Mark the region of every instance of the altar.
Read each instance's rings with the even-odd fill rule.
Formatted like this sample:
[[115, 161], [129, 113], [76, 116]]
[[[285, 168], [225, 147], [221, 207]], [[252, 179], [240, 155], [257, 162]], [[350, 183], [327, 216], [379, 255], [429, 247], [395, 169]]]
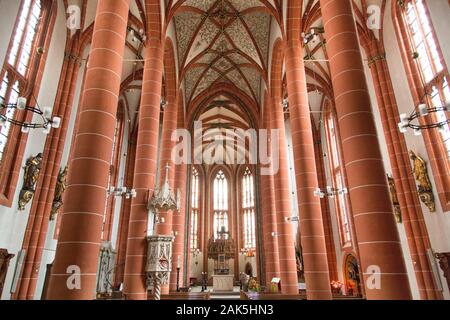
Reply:
[[233, 292], [234, 288], [234, 276], [232, 275], [214, 275], [213, 278], [213, 292]]
[[234, 241], [224, 227], [218, 233], [218, 237], [216, 238], [212, 237], [209, 241], [208, 246], [208, 258], [214, 260], [214, 275], [212, 276], [213, 280], [213, 292], [233, 292], [234, 288], [234, 275], [230, 274], [229, 260], [235, 258], [235, 248]]

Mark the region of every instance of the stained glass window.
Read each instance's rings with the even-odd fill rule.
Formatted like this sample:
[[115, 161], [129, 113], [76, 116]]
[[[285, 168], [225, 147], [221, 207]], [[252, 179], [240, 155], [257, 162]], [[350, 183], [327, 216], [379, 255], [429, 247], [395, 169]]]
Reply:
[[219, 232], [223, 230], [228, 233], [229, 229], [229, 224], [228, 201], [228, 195], [229, 197], [228, 189], [228, 185], [226, 177], [223, 171], [219, 171], [216, 176], [213, 185], [213, 202], [214, 218], [213, 227], [214, 237], [216, 240], [219, 236]]
[[[418, 66], [424, 80], [425, 89], [429, 96], [429, 101], [433, 107], [441, 107], [450, 102], [450, 91], [447, 76], [445, 72], [441, 53], [438, 48], [436, 36], [433, 31], [428, 13], [423, 0], [410, 0], [405, 8], [405, 19], [407, 24], [411, 42], [412, 49], [418, 54]], [[440, 131], [443, 144], [450, 159], [450, 127], [447, 125], [438, 130]], [[446, 113], [442, 111], [437, 113], [437, 120], [444, 123], [447, 119]]]
[[199, 248], [199, 237], [198, 233], [199, 221], [200, 199], [200, 195], [199, 194], [200, 190], [199, 181], [199, 174], [197, 169], [193, 168], [192, 172], [191, 183], [191, 209], [190, 232], [190, 249], [193, 251]]
[[255, 211], [255, 204], [254, 183], [254, 179], [252, 173], [248, 167], [243, 175], [242, 182], [242, 199], [243, 221], [243, 229], [244, 249], [256, 249], [256, 235], [255, 228], [256, 230]]
[[[12, 41], [3, 70], [0, 88], [0, 102], [4, 104], [15, 104], [19, 96], [20, 92], [19, 88], [24, 86], [27, 79], [27, 74], [34, 44], [41, 19], [42, 9], [40, 0], [23, 0], [16, 27], [13, 33]], [[11, 129], [11, 124], [7, 121], [0, 121], [0, 165], [4, 157], [4, 154], [6, 150]], [[9, 120], [15, 118], [15, 109], [12, 108], [7, 111], [2, 111], [2, 116]]]

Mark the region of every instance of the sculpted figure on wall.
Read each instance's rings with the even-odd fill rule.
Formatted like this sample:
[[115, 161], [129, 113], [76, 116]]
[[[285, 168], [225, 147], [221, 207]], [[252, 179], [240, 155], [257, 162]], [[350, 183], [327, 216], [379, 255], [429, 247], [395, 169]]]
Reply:
[[34, 195], [36, 186], [39, 176], [42, 164], [43, 156], [41, 152], [36, 156], [28, 159], [24, 168], [24, 178], [22, 189], [20, 192], [19, 200], [18, 203], [19, 211], [24, 211], [26, 206], [31, 200]]
[[415, 178], [418, 183], [418, 192], [421, 200], [428, 208], [432, 212], [436, 212], [435, 202], [431, 182], [429, 178], [426, 162], [422, 158], [412, 151], [410, 151], [410, 158], [413, 163], [413, 171]]
[[67, 186], [67, 177], [68, 167], [66, 166], [65, 168], [60, 170], [57, 180], [56, 186], [55, 188], [55, 192], [50, 219], [50, 220], [54, 220], [63, 204], [63, 197], [65, 190]]
[[4, 283], [10, 260], [15, 256], [13, 254], [9, 254], [7, 250], [5, 249], [0, 249], [0, 297], [1, 297], [4, 285]]
[[387, 175], [389, 187], [392, 203], [394, 210], [394, 215], [397, 223], [401, 223], [402, 221], [401, 211], [396, 188], [395, 186], [394, 179], [389, 175]]
[[445, 252], [447, 253], [436, 253], [435, 256], [439, 261], [440, 268], [441, 268], [447, 281], [448, 288], [450, 289], [450, 252]]

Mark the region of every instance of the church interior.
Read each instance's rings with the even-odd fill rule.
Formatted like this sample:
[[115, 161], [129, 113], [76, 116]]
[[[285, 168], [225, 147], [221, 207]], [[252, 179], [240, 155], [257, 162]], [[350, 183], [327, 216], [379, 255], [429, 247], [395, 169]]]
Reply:
[[450, 300], [450, 89], [449, 85], [450, 43], [450, 0], [0, 0], [0, 261], [0, 300]]

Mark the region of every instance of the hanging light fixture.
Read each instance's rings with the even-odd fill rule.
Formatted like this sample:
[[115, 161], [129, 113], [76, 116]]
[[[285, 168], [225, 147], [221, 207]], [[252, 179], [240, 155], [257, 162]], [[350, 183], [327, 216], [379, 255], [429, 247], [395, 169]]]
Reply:
[[[427, 130], [434, 129], [445, 130], [445, 127], [450, 124], [450, 117], [445, 117], [445, 120], [440, 121], [438, 120], [429, 122], [433, 119], [439, 119], [438, 115], [437, 117], [432, 115], [434, 114], [450, 112], [450, 101], [444, 106], [429, 106], [425, 98], [425, 103], [421, 103], [415, 109], [409, 116], [406, 114], [400, 114], [400, 122], [398, 126], [401, 133], [407, 133], [409, 128], [410, 130], [411, 128], [416, 136], [421, 135], [422, 130]], [[421, 122], [420, 119], [427, 119]]]
[[348, 194], [348, 189], [344, 187], [345, 188], [339, 188], [337, 189], [330, 186], [327, 186], [325, 190], [320, 189], [322, 188], [317, 188], [314, 192], [314, 196], [318, 197], [322, 199], [326, 197], [333, 198], [339, 195], [343, 195]]
[[147, 38], [143, 29], [135, 30], [134, 28], [130, 27], [128, 27], [128, 34], [130, 37], [132, 42], [138, 42], [143, 44], [146, 42]]
[[[43, 129], [44, 134], [49, 134], [52, 127], [56, 129], [60, 127], [61, 123], [61, 117], [52, 117], [52, 108], [47, 107], [42, 110], [38, 103], [34, 97], [33, 98], [36, 104], [36, 107], [32, 107], [27, 105], [27, 99], [23, 97], [19, 97], [16, 103], [10, 103], [6, 104], [0, 101], [0, 126], [7, 122], [13, 125], [21, 127], [21, 131], [24, 133], [29, 133], [30, 129]], [[16, 110], [30, 112], [33, 114], [31, 122], [22, 121], [18, 120], [13, 117], [8, 117], [9, 114], [14, 114]], [[34, 123], [35, 118], [39, 119]]]

